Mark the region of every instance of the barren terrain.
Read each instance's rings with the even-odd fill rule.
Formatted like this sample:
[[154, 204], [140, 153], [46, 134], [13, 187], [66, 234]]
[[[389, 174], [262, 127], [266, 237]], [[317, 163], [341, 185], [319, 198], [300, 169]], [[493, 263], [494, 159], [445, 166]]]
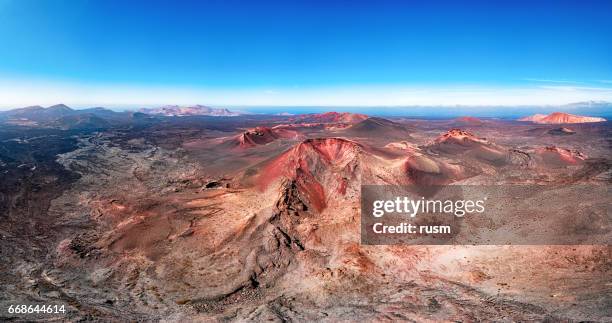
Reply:
[[[92, 128], [19, 126], [7, 124], [0, 126], [0, 254], [0, 309], [13, 304], [66, 304], [68, 320], [246, 321], [464, 321], [612, 321], [612, 248], [608, 245], [552, 246], [369, 246], [360, 244], [360, 186], [367, 184], [486, 184], [491, 185], [514, 184], [571, 185], [578, 183], [609, 186], [612, 181], [612, 129], [609, 122], [574, 124], [561, 126], [493, 119], [460, 118], [455, 120], [389, 119], [346, 114], [298, 116], [178, 117], [127, 120]], [[23, 320], [4, 311], [0, 313], [2, 320]], [[53, 316], [41, 314], [36, 318], [46, 320]]]

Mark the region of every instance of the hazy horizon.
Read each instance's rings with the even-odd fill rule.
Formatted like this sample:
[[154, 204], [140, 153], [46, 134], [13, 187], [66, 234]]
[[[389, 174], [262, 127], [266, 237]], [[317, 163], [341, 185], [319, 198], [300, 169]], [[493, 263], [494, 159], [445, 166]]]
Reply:
[[[332, 112], [342, 112], [361, 113], [374, 116], [427, 118], [428, 119], [443, 119], [464, 116], [470, 116], [486, 118], [516, 118], [534, 114], [546, 114], [554, 112], [562, 112], [574, 114], [580, 114], [599, 117], [612, 117], [612, 102], [597, 101], [599, 102], [577, 102], [568, 105], [514, 106], [472, 106], [468, 105], [440, 106], [333, 106], [326, 105], [316, 106], [222, 106], [199, 104], [215, 108], [224, 108], [234, 112], [255, 115], [271, 115], [286, 114], [290, 115]], [[73, 109], [80, 110], [94, 108], [104, 108], [118, 112], [137, 111], [144, 108], [154, 108], [167, 106], [163, 104], [158, 105], [112, 106], [98, 106], [94, 105], [78, 106], [68, 106]], [[0, 108], [0, 112], [10, 110]], [[179, 106], [193, 106], [197, 104]], [[42, 105], [33, 105], [25, 107], [38, 106]], [[45, 108], [50, 106], [41, 106]], [[56, 105], [65, 103], [57, 103]], [[15, 107], [18, 109], [23, 107]]]

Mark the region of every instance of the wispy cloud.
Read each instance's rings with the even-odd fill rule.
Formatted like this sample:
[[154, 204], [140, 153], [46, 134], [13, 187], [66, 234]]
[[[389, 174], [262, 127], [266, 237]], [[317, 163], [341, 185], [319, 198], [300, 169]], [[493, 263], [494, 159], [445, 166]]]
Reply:
[[598, 82], [608, 84], [612, 84], [612, 80], [598, 80]]
[[555, 90], [564, 91], [589, 91], [604, 92], [608, 92], [612, 93], [612, 88], [608, 87], [604, 87], [582, 86], [577, 86], [553, 85], [549, 85], [547, 86], [543, 85], [538, 87], [538, 88]]
[[575, 84], [583, 84], [584, 82], [575, 81], [569, 80], [559, 80], [549, 79], [529, 78], [525, 78], [524, 81], [536, 82], [545, 83], [556, 83]]

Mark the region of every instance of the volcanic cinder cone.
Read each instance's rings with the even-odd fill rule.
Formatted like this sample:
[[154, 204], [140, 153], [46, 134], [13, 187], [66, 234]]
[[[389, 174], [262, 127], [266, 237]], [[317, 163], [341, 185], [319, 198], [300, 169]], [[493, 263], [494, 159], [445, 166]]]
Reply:
[[279, 139], [286, 139], [299, 137], [298, 136], [297, 132], [287, 129], [263, 127], [258, 127], [247, 130], [222, 144], [234, 148], [251, 148], [262, 145], [265, 145]]
[[259, 187], [266, 189], [268, 185], [282, 177], [294, 183], [304, 199], [307, 206], [319, 211], [323, 210], [326, 206], [326, 191], [329, 193], [346, 194], [347, 181], [358, 177], [357, 169], [360, 165], [359, 161], [363, 148], [360, 144], [345, 139], [335, 138], [325, 138], [323, 139], [310, 139], [303, 141], [271, 161], [261, 169], [257, 182]]
[[479, 138], [469, 132], [458, 129], [453, 129], [440, 136], [427, 146], [429, 150], [439, 154], [454, 155], [465, 155], [481, 161], [500, 166], [506, 163], [508, 158], [508, 151], [502, 147], [498, 146], [483, 138]]
[[414, 148], [410, 150], [401, 150], [394, 154], [386, 154], [380, 150], [349, 140], [340, 138], [322, 138], [305, 140], [278, 156], [264, 163], [256, 169], [247, 170], [249, 181], [264, 191], [279, 186], [272, 183], [278, 183], [282, 186], [292, 185], [306, 208], [318, 212], [322, 211], [329, 205], [349, 201], [357, 201], [361, 184], [424, 185], [442, 185], [467, 176], [463, 167], [447, 163], [426, 155]]

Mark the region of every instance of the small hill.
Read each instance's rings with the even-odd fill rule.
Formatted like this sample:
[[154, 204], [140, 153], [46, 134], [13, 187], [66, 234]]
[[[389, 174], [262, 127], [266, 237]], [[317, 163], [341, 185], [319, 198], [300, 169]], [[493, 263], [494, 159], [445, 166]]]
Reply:
[[587, 157], [578, 151], [574, 150], [567, 149], [554, 146], [549, 146], [537, 149], [535, 154], [540, 163], [540, 165], [549, 168], [557, 168], [562, 167], [582, 164]]
[[237, 148], [246, 149], [268, 144], [278, 139], [289, 139], [296, 138], [299, 136], [297, 132], [293, 130], [282, 128], [256, 127], [245, 131], [236, 136], [229, 139], [221, 144], [227, 148]]
[[298, 133], [292, 130], [279, 128], [259, 127], [249, 129], [223, 143], [226, 146], [230, 148], [251, 148], [262, 145], [268, 144], [278, 139], [290, 139], [298, 137]]
[[254, 147], [254, 146], [266, 144], [275, 140], [278, 138], [277, 134], [267, 127], [258, 127], [253, 129], [245, 131], [236, 138], [237, 143], [239, 147], [244, 148]]
[[467, 148], [485, 145], [489, 144], [485, 138], [479, 138], [469, 132], [458, 129], [452, 129], [447, 132], [443, 134], [436, 138], [430, 146], [442, 148], [445, 150], [451, 149], [454, 150], [458, 149], [463, 150]]
[[390, 138], [405, 138], [411, 136], [408, 130], [404, 125], [386, 119], [375, 117], [371, 117], [357, 123], [346, 129], [346, 134], [350, 136], [361, 137], [365, 137], [376, 136]]
[[454, 155], [466, 155], [475, 159], [496, 165], [502, 165], [506, 163], [508, 158], [508, 151], [502, 147], [497, 146], [484, 138], [479, 138], [469, 132], [458, 129], [453, 129], [443, 134], [427, 145], [428, 150], [439, 154]]

